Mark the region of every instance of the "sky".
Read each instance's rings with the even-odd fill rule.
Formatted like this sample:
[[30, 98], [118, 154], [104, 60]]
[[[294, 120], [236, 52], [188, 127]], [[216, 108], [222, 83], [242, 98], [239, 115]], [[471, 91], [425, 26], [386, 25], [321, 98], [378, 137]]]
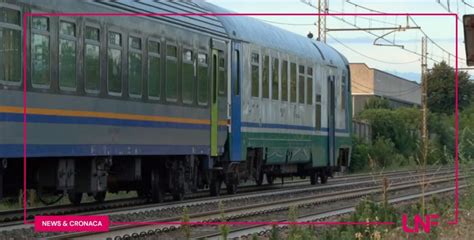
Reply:
[[[327, 43], [345, 55], [350, 62], [363, 62], [369, 66], [419, 82], [421, 73], [421, 38], [426, 34], [432, 41], [428, 40], [428, 69], [436, 63], [444, 60], [454, 67], [455, 61], [455, 42], [458, 41], [459, 67], [466, 67], [462, 25], [462, 15], [474, 12], [474, 0], [422, 0], [328, 0], [330, 13], [373, 13], [366, 8], [387, 13], [458, 13], [460, 17], [457, 21], [454, 16], [412, 16], [410, 20], [403, 16], [373, 16], [367, 17], [355, 16], [330, 16], [326, 17], [328, 33], [327, 38]], [[206, 0], [209, 2], [238, 13], [317, 13], [317, 9], [303, 2], [305, 1], [317, 6], [317, 0]], [[317, 37], [317, 16], [290, 17], [274, 16], [256, 17], [268, 23], [304, 36], [311, 32]], [[404, 31], [379, 30], [369, 33], [365, 31], [330, 31], [340, 29], [403, 27], [414, 27], [418, 25], [421, 29], [408, 29]], [[456, 38], [456, 20], [460, 29]], [[383, 35], [389, 42], [377, 38]], [[468, 71], [473, 75], [474, 71]]]

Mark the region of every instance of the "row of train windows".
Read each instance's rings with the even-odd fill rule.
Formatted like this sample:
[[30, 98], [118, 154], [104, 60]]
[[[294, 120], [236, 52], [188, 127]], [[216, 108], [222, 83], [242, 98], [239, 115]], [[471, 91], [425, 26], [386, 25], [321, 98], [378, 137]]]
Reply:
[[[130, 96], [140, 98], [143, 93], [143, 80], [148, 78], [148, 98], [157, 100], [161, 99], [161, 49], [160, 42], [148, 39], [148, 76], [143, 76], [143, 55], [142, 38], [129, 35], [128, 44], [128, 92]], [[209, 72], [208, 55], [202, 52], [195, 54], [191, 49], [183, 49], [181, 65], [182, 75], [181, 96], [184, 103], [194, 103], [195, 95], [199, 105], [207, 105], [209, 96]], [[50, 41], [50, 23], [48, 17], [34, 17], [32, 21], [31, 51], [32, 71], [32, 86], [38, 88], [49, 88], [51, 84]], [[76, 24], [68, 21], [59, 21], [59, 87], [63, 90], [76, 91], [78, 83], [76, 77], [76, 46], [77, 48]], [[1, 24], [0, 29], [0, 80], [11, 82], [21, 82], [21, 56], [20, 52], [21, 36], [21, 29], [17, 29]], [[87, 92], [96, 93], [100, 92], [100, 51], [101, 41], [99, 28], [86, 26], [84, 33], [84, 87]], [[108, 35], [107, 64], [107, 90], [110, 95], [122, 95], [122, 55], [123, 49], [122, 34], [109, 30]], [[165, 93], [167, 101], [178, 101], [178, 47], [174, 45], [166, 45], [165, 70]], [[0, 15], [0, 23], [6, 23], [20, 25], [19, 11], [1, 8]], [[225, 96], [225, 62], [223, 53], [219, 52], [218, 74], [219, 80], [218, 95]], [[18, 20], [14, 19], [15, 14], [19, 15]]]
[[[261, 97], [265, 99], [288, 101], [295, 103], [297, 103], [313, 105], [313, 68], [300, 65], [299, 64], [297, 72], [297, 64], [282, 60], [280, 65], [280, 59], [264, 55], [260, 60], [260, 55], [256, 53], [252, 53], [251, 58], [251, 93], [252, 97], [260, 97], [260, 68], [262, 68], [262, 93]], [[321, 94], [316, 94], [316, 103], [321, 103]], [[279, 86], [279, 76], [281, 76], [281, 93]], [[264, 64], [260, 64], [262, 60]], [[271, 80], [270, 77], [270, 71], [271, 73]]]

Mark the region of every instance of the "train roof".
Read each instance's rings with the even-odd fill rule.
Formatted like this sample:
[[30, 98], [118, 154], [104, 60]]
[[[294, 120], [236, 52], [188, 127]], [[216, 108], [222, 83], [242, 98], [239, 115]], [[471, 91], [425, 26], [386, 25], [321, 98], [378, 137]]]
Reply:
[[[271, 48], [282, 50], [313, 61], [319, 62], [323, 62], [329, 65], [333, 65], [342, 67], [348, 65], [347, 59], [341, 54], [333, 48], [326, 44], [277, 27], [252, 17], [240, 16], [217, 16], [226, 30], [230, 38], [247, 42], [253, 43]], [[233, 13], [233, 12], [210, 3], [199, 0], [198, 4], [209, 11], [215, 13]], [[308, 49], [313, 49], [313, 51], [308, 51]]]
[[[92, 0], [88, 0], [100, 5], [108, 7], [115, 10], [120, 10], [125, 12], [142, 13], [199, 13], [197, 14], [208, 13], [209, 11], [193, 1], [174, 1], [152, 0], [126, 0], [114, 1]], [[197, 15], [195, 16], [150, 16], [150, 18], [159, 20], [198, 31], [212, 34], [227, 38], [228, 35], [221, 21], [216, 16], [201, 16]]]

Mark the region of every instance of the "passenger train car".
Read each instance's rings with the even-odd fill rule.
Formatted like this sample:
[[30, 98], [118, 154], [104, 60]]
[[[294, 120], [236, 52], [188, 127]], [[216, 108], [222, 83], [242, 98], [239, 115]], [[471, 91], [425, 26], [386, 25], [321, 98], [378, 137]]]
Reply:
[[[295, 176], [310, 178], [311, 184], [326, 183], [328, 176], [349, 165], [351, 147], [350, 130], [351, 125], [350, 74], [347, 59], [328, 45], [275, 27], [250, 17], [210, 15], [174, 16], [145, 15], [139, 16], [46, 15], [41, 13], [229, 13], [229, 11], [202, 1], [117, 1], [1, 0], [0, 5], [0, 160], [0, 189], [3, 196], [17, 194], [23, 183], [24, 139], [26, 143], [26, 166], [27, 188], [36, 190], [40, 199], [49, 194], [66, 194], [72, 203], [80, 204], [83, 194], [92, 195], [98, 201], [104, 201], [106, 192], [137, 191], [139, 195], [160, 203], [168, 193], [179, 201], [188, 192], [209, 187], [211, 195], [218, 195], [224, 182], [228, 193], [235, 193], [240, 182], [250, 180], [262, 185], [265, 180], [270, 184], [278, 177]], [[37, 14], [23, 22], [23, 15], [28, 12]], [[26, 106], [26, 133], [23, 124], [23, 106]], [[27, 46], [25, 53], [21, 43], [25, 34]], [[23, 81], [23, 68], [26, 68], [26, 81]], [[22, 63], [26, 54], [26, 66]]]

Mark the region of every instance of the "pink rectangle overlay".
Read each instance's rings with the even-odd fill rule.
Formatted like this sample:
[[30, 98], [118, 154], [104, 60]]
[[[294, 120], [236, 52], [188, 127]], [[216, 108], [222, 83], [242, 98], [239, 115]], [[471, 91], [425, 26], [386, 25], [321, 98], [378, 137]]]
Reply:
[[[27, 43], [28, 18], [36, 16], [57, 16], [70, 17], [79, 16], [83, 17], [87, 16], [114, 17], [139, 16], [143, 17], [160, 16], [259, 16], [310, 16], [314, 17], [321, 16], [366, 16], [371, 17], [382, 16], [415, 16], [438, 17], [453, 17], [457, 39], [459, 31], [458, 18], [458, 14], [454, 13], [354, 13], [254, 13], [107, 13], [82, 13], [78, 12], [66, 13], [39, 13], [25, 12], [23, 16], [23, 30], [25, 34], [23, 34], [23, 73], [23, 83], [27, 81], [27, 56], [28, 52]], [[27, 194], [23, 194], [23, 216], [24, 224], [34, 224], [36, 232], [55, 232], [51, 226], [42, 226], [38, 227], [45, 218], [56, 218], [52, 221], [67, 221], [69, 217], [92, 217], [93, 219], [102, 218], [106, 218], [107, 222], [102, 222], [104, 230], [89, 230], [83, 227], [72, 228], [68, 231], [64, 230], [64, 227], [59, 227], [61, 232], [69, 232], [86, 231], [97, 232], [108, 231], [110, 224], [115, 225], [173, 225], [177, 222], [114, 222], [110, 223], [107, 216], [35, 216], [35, 222], [28, 222], [27, 213]], [[447, 223], [453, 225], [459, 224], [459, 177], [458, 146], [458, 121], [459, 116], [458, 103], [458, 41], [455, 41], [455, 114], [455, 119], [454, 123], [455, 131], [455, 175], [454, 208], [454, 219]], [[27, 185], [27, 119], [27, 85], [23, 84], [23, 149], [24, 154], [23, 159], [23, 189], [26, 193]], [[397, 224], [394, 222], [375, 222], [371, 223], [359, 222], [288, 222], [282, 225], [294, 225], [298, 224], [307, 225], [388, 225]], [[230, 225], [275, 224], [282, 224], [278, 222], [211, 222], [207, 225]], [[205, 224], [197, 222], [186, 223], [178, 222], [178, 224], [201, 225]]]
[[109, 216], [35, 216], [35, 220], [34, 222], [35, 228], [35, 232], [107, 232], [109, 229]]

